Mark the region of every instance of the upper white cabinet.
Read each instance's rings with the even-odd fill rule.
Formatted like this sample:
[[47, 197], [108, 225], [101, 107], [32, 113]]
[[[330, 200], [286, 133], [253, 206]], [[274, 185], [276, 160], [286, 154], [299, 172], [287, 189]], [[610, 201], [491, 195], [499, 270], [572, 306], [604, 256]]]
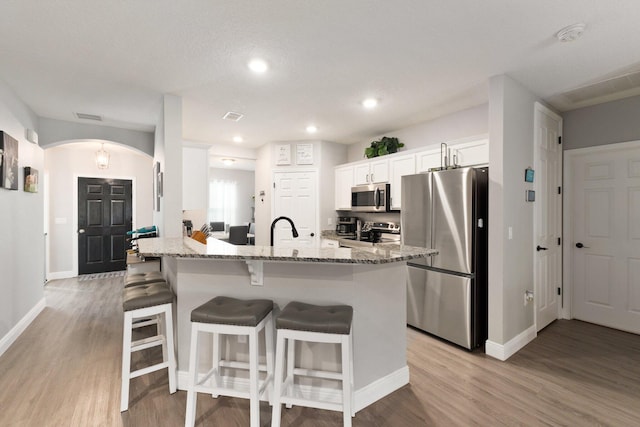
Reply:
[[401, 176], [410, 175], [416, 173], [416, 155], [411, 154], [389, 159], [389, 166], [391, 178], [390, 182], [391, 200], [391, 209], [396, 210], [401, 209]]
[[366, 184], [388, 182], [389, 180], [389, 161], [386, 159], [377, 159], [354, 165], [354, 181], [355, 185], [361, 185]]
[[[450, 143], [448, 147], [451, 157], [449, 161], [449, 165], [453, 166], [454, 163], [459, 166], [466, 166], [485, 165], [489, 163], [489, 151], [488, 140], [487, 138], [467, 142], [457, 143]], [[416, 155], [416, 173], [426, 172], [433, 168], [437, 168], [444, 166], [441, 161], [441, 152], [439, 147], [418, 152]]]
[[485, 165], [489, 163], [489, 151], [488, 138], [480, 140], [456, 144], [450, 146], [451, 149], [452, 157], [455, 156], [456, 165], [464, 166]]
[[416, 155], [416, 173], [426, 172], [433, 168], [441, 167], [441, 154], [440, 149], [432, 149], [419, 152]]
[[351, 209], [351, 188], [354, 184], [354, 166], [340, 166], [335, 169], [335, 210], [347, 210]]
[[[441, 167], [441, 150], [439, 144], [420, 149], [416, 149], [405, 152], [396, 153], [379, 158], [342, 165], [335, 168], [335, 198], [336, 210], [349, 210], [351, 206], [351, 186], [389, 182], [391, 187], [391, 209], [396, 210], [401, 209], [401, 176], [425, 172], [431, 169]], [[450, 165], [455, 164], [459, 166], [466, 166], [487, 165], [489, 161], [489, 142], [486, 137], [462, 142], [448, 142], [451, 158]]]

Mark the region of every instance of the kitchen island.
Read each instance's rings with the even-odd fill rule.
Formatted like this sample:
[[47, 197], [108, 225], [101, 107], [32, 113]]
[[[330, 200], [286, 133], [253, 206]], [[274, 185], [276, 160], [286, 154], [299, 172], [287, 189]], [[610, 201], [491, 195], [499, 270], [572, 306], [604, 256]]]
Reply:
[[[139, 251], [142, 256], [161, 256], [164, 275], [177, 294], [176, 325], [178, 361], [178, 388], [186, 389], [190, 342], [190, 313], [196, 307], [218, 295], [240, 298], [269, 298], [275, 302], [275, 316], [290, 301], [295, 300], [313, 304], [348, 304], [354, 308], [353, 329], [354, 351], [354, 405], [356, 412], [408, 383], [409, 373], [406, 358], [406, 261], [436, 253], [429, 249], [397, 246], [393, 247], [349, 248], [275, 248], [267, 246], [235, 246], [210, 237], [205, 245], [188, 238], [153, 238], [139, 240]], [[340, 354], [334, 344], [303, 343], [295, 350], [300, 353], [302, 366], [311, 368], [336, 369], [340, 367]], [[227, 341], [227, 351], [240, 354], [242, 359], [248, 352], [247, 344], [233, 339]], [[328, 381], [320, 383], [328, 397], [339, 394], [338, 384]], [[203, 367], [212, 358], [205, 350], [211, 346], [201, 345]], [[307, 383], [303, 380], [300, 385], [300, 392], [305, 393]], [[319, 385], [317, 378], [312, 384]]]

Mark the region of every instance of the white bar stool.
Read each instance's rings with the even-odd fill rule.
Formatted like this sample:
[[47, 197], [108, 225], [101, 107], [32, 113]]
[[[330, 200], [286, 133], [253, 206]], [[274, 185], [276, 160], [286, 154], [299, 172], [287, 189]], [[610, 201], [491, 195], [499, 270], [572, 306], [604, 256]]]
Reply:
[[[347, 305], [319, 306], [294, 301], [286, 305], [275, 321], [277, 333], [274, 390], [272, 417], [272, 427], [279, 427], [281, 423], [281, 404], [285, 403], [288, 409], [293, 405], [338, 411], [343, 412], [343, 425], [348, 427], [352, 425], [351, 418], [356, 415], [353, 406], [353, 375], [352, 330], [353, 307]], [[341, 372], [325, 371], [295, 368], [295, 340], [325, 343], [341, 344]], [[330, 379], [342, 382], [342, 402], [333, 402], [297, 397], [295, 391], [295, 376]], [[287, 375], [283, 382], [285, 351], [287, 343]]]
[[[250, 426], [256, 427], [260, 426], [260, 398], [266, 391], [273, 378], [274, 348], [272, 311], [274, 303], [270, 300], [242, 300], [219, 296], [196, 308], [191, 313], [192, 330], [191, 337], [189, 372], [189, 380], [185, 421], [185, 427], [194, 427], [196, 416], [197, 392], [209, 393], [214, 397], [221, 395], [240, 398], [250, 399]], [[248, 335], [249, 351], [249, 363], [221, 359], [221, 335]], [[212, 369], [202, 376], [198, 372], [199, 363], [198, 344], [199, 332], [213, 333], [213, 354]], [[221, 368], [228, 368], [249, 370], [249, 391], [225, 386], [220, 372]], [[258, 358], [259, 354], [258, 337], [261, 329], [265, 330], [266, 352], [266, 365], [260, 365]], [[266, 372], [266, 377], [261, 383], [259, 379], [259, 371]]]
[[[174, 345], [172, 307], [174, 295], [169, 286], [164, 282], [156, 282], [148, 284], [129, 287], [123, 290], [123, 304], [124, 318], [123, 341], [121, 398], [121, 411], [127, 411], [129, 403], [129, 389], [130, 379], [162, 369], [168, 368], [170, 394], [176, 392], [176, 363]], [[156, 364], [131, 372], [131, 353], [153, 347], [162, 346], [163, 359], [161, 363]], [[141, 327], [141, 323], [134, 323], [138, 319], [146, 319], [150, 317], [157, 318], [157, 334], [153, 336], [132, 342], [132, 328]]]

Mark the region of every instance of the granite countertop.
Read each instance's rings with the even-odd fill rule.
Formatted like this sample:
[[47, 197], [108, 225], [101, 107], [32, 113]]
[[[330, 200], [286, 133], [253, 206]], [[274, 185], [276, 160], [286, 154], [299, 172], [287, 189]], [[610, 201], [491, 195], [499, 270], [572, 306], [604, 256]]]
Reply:
[[405, 261], [438, 253], [435, 250], [408, 246], [396, 245], [389, 247], [380, 246], [355, 248], [288, 248], [264, 246], [238, 246], [210, 237], [205, 245], [187, 237], [181, 238], [151, 238], [138, 240], [139, 254], [145, 256], [169, 256], [181, 258], [200, 258], [228, 260], [260, 260], [298, 262], [341, 263], [364, 264], [379, 264]]

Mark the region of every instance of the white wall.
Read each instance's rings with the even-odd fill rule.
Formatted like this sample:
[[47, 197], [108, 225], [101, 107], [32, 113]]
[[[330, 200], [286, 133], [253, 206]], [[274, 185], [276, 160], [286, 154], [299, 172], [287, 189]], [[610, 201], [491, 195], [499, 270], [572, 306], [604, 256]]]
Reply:
[[[270, 243], [270, 224], [273, 219], [271, 214], [272, 184], [273, 180], [272, 169], [274, 161], [273, 158], [273, 146], [270, 144], [265, 144], [258, 149], [258, 155], [256, 160], [255, 179], [255, 208], [256, 229], [255, 244], [268, 246]], [[261, 192], [265, 194], [260, 195]]]
[[[319, 211], [320, 230], [335, 230], [335, 220], [336, 216], [335, 205], [335, 173], [334, 166], [345, 163], [347, 158], [347, 147], [341, 144], [337, 144], [332, 142], [321, 141], [321, 158], [319, 178], [319, 188], [320, 192], [319, 207]], [[332, 223], [328, 224], [330, 218]]]
[[563, 150], [589, 147], [621, 142], [640, 140], [640, 96], [636, 96], [579, 109], [563, 113]]
[[77, 177], [87, 177], [129, 179], [133, 181], [133, 228], [152, 225], [153, 193], [152, 187], [153, 165], [151, 157], [121, 146], [105, 143], [105, 149], [110, 155], [110, 167], [101, 171], [95, 164], [95, 152], [101, 148], [98, 142], [84, 142], [61, 145], [45, 150], [45, 169], [49, 178], [49, 278], [71, 277], [77, 275]]
[[[523, 86], [507, 76], [502, 75], [491, 78], [489, 96], [490, 102], [489, 129], [490, 145], [489, 178], [489, 328], [489, 341], [499, 345], [505, 344], [534, 325], [534, 303], [524, 306], [523, 301], [525, 290], [533, 290], [533, 214], [534, 204], [525, 202], [524, 194], [527, 187], [523, 179], [524, 169], [533, 165], [534, 103], [540, 100]], [[508, 241], [507, 228], [513, 227], [513, 239]]]
[[182, 98], [172, 95], [164, 95], [162, 105], [159, 111], [158, 123], [154, 137], [154, 162], [159, 161], [164, 175], [163, 182], [163, 195], [160, 199], [160, 212], [154, 210], [153, 221], [158, 226], [160, 237], [182, 237], [182, 114]]
[[208, 170], [209, 166], [208, 147], [201, 148], [183, 147], [182, 152], [182, 169], [183, 173], [182, 190], [182, 210], [206, 210], [208, 206]]
[[[18, 191], [12, 191], [0, 188], [0, 296], [0, 354], [2, 354], [30, 321], [44, 306], [44, 293], [43, 288], [45, 263], [44, 212], [44, 154], [41, 148], [25, 140], [25, 128], [37, 130], [37, 116], [0, 80], [0, 129], [19, 141], [19, 162]], [[27, 193], [23, 191], [25, 166], [35, 167], [40, 173], [39, 193]]]
[[391, 131], [370, 140], [348, 146], [348, 162], [356, 161], [365, 159], [364, 154], [365, 148], [370, 146], [372, 140], [376, 140], [383, 136], [396, 137], [406, 146], [400, 150], [407, 150], [456, 140], [488, 133], [488, 104], [483, 104], [409, 127]]

